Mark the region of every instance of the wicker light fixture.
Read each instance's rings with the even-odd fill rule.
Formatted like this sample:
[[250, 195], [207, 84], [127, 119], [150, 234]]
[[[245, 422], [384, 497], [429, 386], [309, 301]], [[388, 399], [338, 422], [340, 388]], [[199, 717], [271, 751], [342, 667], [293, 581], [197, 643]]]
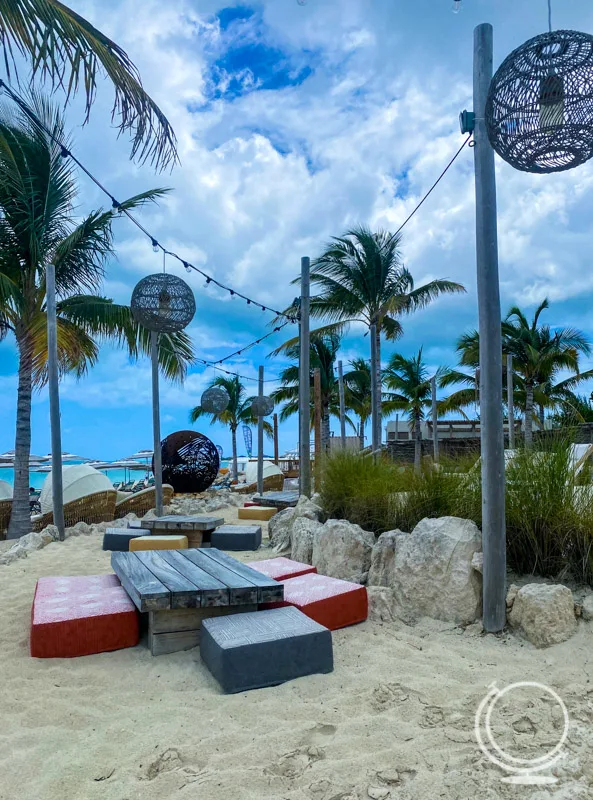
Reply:
[[208, 413], [216, 414], [220, 414], [228, 407], [230, 400], [229, 394], [225, 389], [218, 387], [210, 387], [201, 395], [201, 408]]
[[562, 171], [581, 165], [593, 156], [593, 36], [578, 31], [558, 30], [540, 35], [526, 42], [507, 57], [494, 75], [489, 91], [485, 113], [488, 135], [491, 145], [504, 160], [519, 170], [535, 173], [546, 173]]
[[174, 274], [158, 273], [143, 278], [134, 288], [131, 300], [132, 315], [137, 322], [149, 330], [161, 333], [170, 333], [182, 330], [190, 323], [194, 316], [196, 308], [194, 296], [190, 286]]
[[264, 417], [269, 416], [273, 412], [274, 406], [274, 401], [270, 397], [264, 396], [260, 396], [253, 399], [251, 406], [254, 416], [259, 417]]

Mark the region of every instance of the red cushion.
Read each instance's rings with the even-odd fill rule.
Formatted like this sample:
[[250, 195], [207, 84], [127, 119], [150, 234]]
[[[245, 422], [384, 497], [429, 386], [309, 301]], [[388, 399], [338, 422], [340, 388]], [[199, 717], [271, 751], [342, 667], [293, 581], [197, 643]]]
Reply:
[[284, 602], [266, 604], [266, 607], [289, 605], [295, 606], [312, 619], [331, 630], [334, 630], [364, 621], [368, 614], [368, 598], [366, 588], [361, 585], [313, 573], [281, 581], [284, 587]]
[[30, 645], [31, 656], [39, 658], [75, 657], [135, 646], [139, 640], [139, 614], [115, 575], [67, 578], [42, 578], [38, 581], [33, 603]]
[[248, 507], [252, 507], [260, 505], [261, 504], [251, 501], [245, 501], [243, 505], [243, 507], [247, 508]]
[[279, 557], [260, 561], [249, 562], [248, 566], [272, 579], [279, 581], [300, 576], [301, 575], [318, 572], [316, 567], [283, 557]]

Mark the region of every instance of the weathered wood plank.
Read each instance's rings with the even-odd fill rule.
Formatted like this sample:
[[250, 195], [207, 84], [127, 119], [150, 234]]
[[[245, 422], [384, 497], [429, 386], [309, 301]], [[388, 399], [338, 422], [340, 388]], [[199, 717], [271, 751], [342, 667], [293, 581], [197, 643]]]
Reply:
[[152, 655], [155, 656], [177, 652], [194, 648], [199, 644], [200, 629], [193, 630], [167, 633], [160, 633], [156, 634], [149, 632], [148, 641], [149, 647]]
[[199, 608], [201, 605], [201, 592], [200, 587], [191, 582], [186, 576], [180, 573], [172, 563], [162, 557], [162, 553], [172, 551], [136, 551], [136, 555], [141, 562], [171, 593], [170, 609]]
[[218, 517], [205, 515], [191, 516], [169, 515], [161, 517], [143, 521], [143, 525], [148, 529], [152, 531], [204, 531], [213, 530], [220, 525], [224, 523], [224, 519]]
[[149, 629], [153, 634], [168, 633], [199, 629], [203, 619], [230, 614], [252, 612], [257, 610], [257, 604], [236, 606], [214, 607], [195, 609], [181, 609], [150, 612], [149, 617]]
[[228, 587], [222, 582], [184, 556], [185, 551], [175, 551], [160, 551], [160, 555], [181, 574], [200, 589], [201, 607], [229, 606], [230, 602]]
[[126, 591], [140, 612], [170, 608], [171, 598], [170, 592], [138, 558], [135, 552], [113, 552], [111, 556], [111, 564], [114, 571], [120, 580]]
[[296, 506], [300, 494], [296, 491], [287, 491], [285, 492], [268, 492], [261, 495], [255, 495], [252, 500], [264, 506], [270, 506], [282, 509]]
[[258, 593], [258, 602], [271, 602], [284, 599], [284, 589], [283, 585], [252, 569], [248, 565], [238, 561], [222, 551], [215, 548], [211, 548], [203, 552], [205, 556], [219, 564], [226, 567], [234, 572], [247, 583], [257, 587]]
[[247, 581], [227, 566], [213, 559], [208, 558], [206, 554], [212, 552], [212, 548], [208, 549], [178, 551], [186, 558], [199, 567], [227, 586], [229, 590], [229, 599], [230, 605], [252, 604], [259, 602], [257, 586], [252, 581]]

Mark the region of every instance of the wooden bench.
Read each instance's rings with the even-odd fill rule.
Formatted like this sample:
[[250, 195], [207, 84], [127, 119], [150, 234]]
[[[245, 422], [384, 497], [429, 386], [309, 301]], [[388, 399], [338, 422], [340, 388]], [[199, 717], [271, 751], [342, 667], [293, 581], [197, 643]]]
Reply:
[[211, 535], [216, 528], [224, 524], [224, 518], [212, 516], [191, 516], [169, 515], [148, 520], [143, 520], [141, 524], [153, 534], [165, 535], [169, 534], [182, 534], [188, 536], [188, 548], [199, 548], [210, 543]]
[[132, 552], [112, 552], [111, 566], [139, 611], [148, 613], [149, 627], [149, 646], [153, 655], [174, 652], [194, 647], [198, 644], [201, 621], [206, 617], [251, 610], [261, 603], [282, 601], [284, 594], [283, 586], [215, 548], [202, 549]]

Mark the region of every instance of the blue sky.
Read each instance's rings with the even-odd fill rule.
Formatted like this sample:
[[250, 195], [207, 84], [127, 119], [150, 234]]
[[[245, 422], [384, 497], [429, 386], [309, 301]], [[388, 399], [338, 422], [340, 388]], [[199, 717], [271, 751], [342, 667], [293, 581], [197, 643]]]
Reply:
[[[145, 86], [173, 123], [179, 140], [181, 163], [172, 173], [155, 175], [150, 167], [130, 164], [126, 138], [118, 139], [110, 124], [111, 89], [102, 86], [88, 126], [81, 127], [82, 115], [78, 103], [66, 111], [77, 154], [119, 198], [159, 185], [173, 189], [161, 205], [141, 212], [142, 222], [168, 247], [261, 302], [279, 307], [292, 301], [301, 255], [316, 256], [327, 239], [358, 223], [394, 230], [403, 221], [461, 143], [457, 120], [460, 109], [471, 108], [472, 30], [483, 20], [495, 25], [495, 63], [524, 41], [546, 29], [546, 0], [463, 0], [463, 13], [453, 15], [451, 0], [308, 0], [304, 6], [292, 0], [234, 4], [202, 0], [70, 0], [70, 4], [125, 48], [140, 70]], [[593, 202], [593, 162], [567, 173], [543, 177], [520, 174], [498, 161], [500, 267], [503, 310], [516, 302], [529, 311], [546, 295], [551, 299], [550, 324], [580, 326], [593, 339], [590, 227]], [[455, 339], [477, 321], [475, 282], [473, 174], [472, 152], [468, 148], [405, 232], [402, 253], [418, 284], [439, 276], [463, 282], [469, 292], [463, 297], [445, 298], [405, 321], [405, 338], [384, 348], [384, 357], [397, 350], [411, 355], [422, 345], [429, 365], [454, 364]], [[146, 359], [132, 365], [121, 351], [103, 346], [98, 366], [83, 381], [65, 380], [61, 386], [64, 448], [94, 457], [114, 459], [151, 445], [150, 368]], [[170, 268], [188, 280], [196, 295], [197, 313], [190, 328], [199, 356], [209, 360], [221, 357], [265, 333], [271, 317], [204, 285], [203, 278]], [[134, 228], [123, 220], [116, 225], [117, 258], [108, 265], [105, 294], [125, 303], [139, 278], [161, 268], [160, 258]], [[162, 433], [189, 427], [188, 412], [214, 374], [196, 366], [183, 387], [162, 383]], [[13, 341], [0, 343], [0, 450], [13, 448], [17, 365]], [[230, 362], [230, 368], [255, 379], [260, 362], [273, 379], [286, 363], [266, 356], [282, 339], [282, 333]], [[593, 7], [585, 0], [555, 0], [554, 26], [593, 32]], [[34, 399], [32, 450], [46, 454], [50, 448], [47, 398], [44, 391]], [[369, 342], [355, 327], [343, 342], [342, 360], [368, 354]], [[100, 193], [81, 175], [79, 205], [81, 214], [106, 203]], [[230, 436], [226, 430], [203, 423], [196, 427], [230, 452]], [[296, 446], [296, 421], [281, 426], [281, 449]]]

